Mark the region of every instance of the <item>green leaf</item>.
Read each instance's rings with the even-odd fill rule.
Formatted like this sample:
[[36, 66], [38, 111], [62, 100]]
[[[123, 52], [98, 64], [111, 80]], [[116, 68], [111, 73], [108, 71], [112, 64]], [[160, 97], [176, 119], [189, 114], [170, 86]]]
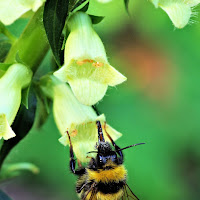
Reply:
[[129, 0], [124, 0], [125, 7], [128, 14], [130, 14], [128, 8], [129, 4]]
[[36, 114], [34, 124], [34, 128], [40, 129], [46, 121], [50, 112], [50, 111], [52, 104], [51, 102], [43, 92], [40, 87], [40, 84], [38, 82], [34, 82], [34, 89], [37, 99], [37, 103]]
[[7, 70], [11, 64], [1, 63], [0, 64], [0, 70], [7, 71]]
[[8, 42], [13, 44], [16, 40], [17, 39], [13, 34], [12, 36], [11, 32], [9, 32], [5, 25], [0, 21], [0, 35], [2, 33], [5, 37], [6, 35], [6, 38]]
[[28, 105], [29, 95], [30, 89], [30, 85], [22, 91], [22, 102], [26, 108], [27, 109], [28, 109]]
[[9, 50], [11, 46], [11, 45], [8, 39], [1, 38], [0, 41], [0, 62], [3, 62], [4, 61]]
[[[50, 113], [51, 103], [49, 102], [51, 102], [43, 92], [40, 87], [40, 83], [38, 82], [34, 82], [34, 90], [36, 94], [37, 100], [38, 101], [43, 104], [43, 107], [44, 109], [47, 113], [48, 114]], [[44, 77], [49, 76], [47, 75], [46, 75], [41, 78], [42, 79]], [[37, 109], [38, 111], [38, 108]]]
[[86, 12], [88, 10], [89, 4], [89, 0], [79, 0], [72, 8], [71, 6], [71, 10], [68, 11], [74, 12], [81, 11]]
[[12, 200], [8, 195], [1, 190], [0, 191], [0, 200]]
[[40, 129], [46, 121], [48, 117], [49, 112], [51, 111], [49, 111], [50, 107], [49, 109], [48, 99], [45, 97], [42, 98], [41, 96], [37, 95], [37, 102], [36, 115], [34, 123], [34, 128]]
[[2, 170], [1, 168], [0, 181], [3, 181], [8, 179], [15, 178], [15, 177], [20, 175], [25, 171], [32, 172], [34, 174], [38, 174], [40, 170], [39, 169], [36, 165], [35, 165], [31, 163], [24, 162], [20, 163], [8, 164], [3, 165]]
[[0, 78], [3, 76], [11, 64], [0, 63]]
[[17, 52], [15, 58], [15, 59], [17, 63], [22, 63], [20, 64], [26, 65], [26, 63], [22, 61], [22, 60], [19, 55], [19, 52]]
[[103, 16], [99, 16], [89, 15], [92, 21], [92, 24], [97, 24], [101, 22], [104, 18]]
[[75, 5], [78, 0], [69, 0], [69, 3], [68, 10], [71, 11]]
[[87, 12], [87, 11], [89, 7], [89, 1], [78, 11], [86, 12]]
[[63, 39], [62, 32], [65, 25], [65, 22], [69, 12], [68, 11], [69, 0], [48, 0], [45, 4], [43, 17], [43, 21], [48, 40], [50, 45], [56, 61], [59, 67], [60, 66], [63, 64], [64, 57], [64, 53], [63, 50], [61, 50], [63, 42]]
[[5, 73], [5, 71], [4, 71], [0, 69], [0, 79]]

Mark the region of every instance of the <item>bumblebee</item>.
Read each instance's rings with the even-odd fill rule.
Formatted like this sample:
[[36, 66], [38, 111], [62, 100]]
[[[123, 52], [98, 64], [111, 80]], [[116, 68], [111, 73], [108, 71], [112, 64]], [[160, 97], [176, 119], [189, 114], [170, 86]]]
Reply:
[[73, 147], [71, 141], [69, 133], [67, 132], [69, 140], [70, 146], [70, 168], [73, 174], [78, 175], [78, 180], [76, 186], [76, 191], [81, 200], [86, 200], [139, 200], [137, 196], [133, 193], [129, 187], [126, 182], [127, 172], [123, 164], [124, 158], [123, 160], [123, 155], [122, 150], [138, 145], [145, 143], [136, 144], [123, 148], [118, 147], [116, 144], [107, 132], [105, 131], [108, 137], [111, 142], [112, 146], [107, 142], [105, 142], [100, 121], [96, 121], [98, 132], [98, 142], [96, 146], [96, 151], [92, 151], [87, 153], [97, 153], [97, 156], [95, 158], [91, 157], [91, 159], [87, 167], [80, 167], [76, 170], [75, 167], [76, 163], [73, 151]]

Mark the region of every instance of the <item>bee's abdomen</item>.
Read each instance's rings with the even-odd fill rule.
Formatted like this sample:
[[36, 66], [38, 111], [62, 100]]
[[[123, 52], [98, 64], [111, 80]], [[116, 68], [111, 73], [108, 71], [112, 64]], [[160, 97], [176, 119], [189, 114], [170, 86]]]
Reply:
[[124, 184], [125, 184], [124, 181], [121, 181], [117, 182], [108, 182], [110, 183], [99, 182], [97, 185], [97, 190], [102, 193], [107, 194], [112, 194], [116, 193], [123, 188]]

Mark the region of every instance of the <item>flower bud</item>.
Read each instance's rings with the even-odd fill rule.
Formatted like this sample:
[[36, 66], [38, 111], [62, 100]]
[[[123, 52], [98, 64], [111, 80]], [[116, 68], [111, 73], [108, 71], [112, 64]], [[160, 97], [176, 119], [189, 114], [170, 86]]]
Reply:
[[21, 90], [29, 85], [32, 76], [32, 72], [29, 68], [24, 65], [20, 64], [14, 64], [9, 67], [5, 73], [0, 79], [0, 140], [2, 137], [6, 140], [10, 138], [15, 136], [15, 134], [10, 127], [14, 120], [20, 106], [21, 102]]
[[17, 19], [25, 13], [30, 10], [33, 10], [35, 13], [39, 7], [46, 1], [44, 0], [0, 0], [0, 21], [6, 25], [10, 25], [11, 24]]
[[94, 31], [90, 17], [85, 13], [81, 12], [77, 12], [68, 20], [68, 26], [71, 31], [66, 42], [65, 49], [65, 56], [64, 54], [65, 61], [63, 66], [57, 71], [53, 74], [61, 80], [69, 83], [76, 98], [82, 103], [86, 105], [92, 105], [96, 103], [103, 98], [107, 90], [107, 86], [114, 86], [121, 83], [127, 79], [111, 66], [108, 62], [105, 51], [104, 46], [101, 40], [95, 31]]
[[[92, 107], [81, 104], [75, 97], [72, 92], [68, 85], [60, 81], [54, 76], [45, 76], [41, 81], [40, 86], [43, 92], [49, 97], [53, 99], [53, 112], [55, 121], [58, 128], [62, 136], [59, 140], [63, 145], [68, 145], [69, 143], [68, 137], [66, 131], [68, 131], [70, 135], [74, 151], [78, 159], [83, 162], [87, 162], [88, 160], [86, 157], [88, 152], [94, 150], [95, 145], [98, 140], [98, 134], [96, 124], [97, 120], [101, 121], [102, 126], [104, 133], [106, 127], [106, 130], [114, 140], [118, 139], [121, 135], [121, 134], [108, 125], [105, 124], [106, 120], [104, 115], [97, 116], [95, 112]], [[105, 140], [109, 141], [105, 134]]]
[[188, 24], [190, 19], [192, 15], [192, 8], [200, 3], [200, 0], [152, 0], [152, 2], [157, 8], [158, 6], [160, 7], [167, 13], [173, 23], [175, 27], [180, 28], [182, 28]]

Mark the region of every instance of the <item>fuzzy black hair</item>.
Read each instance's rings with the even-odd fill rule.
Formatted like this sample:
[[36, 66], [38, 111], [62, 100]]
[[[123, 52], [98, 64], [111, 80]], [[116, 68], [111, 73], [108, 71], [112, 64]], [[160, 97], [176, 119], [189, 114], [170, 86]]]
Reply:
[[110, 146], [109, 142], [100, 142], [98, 145], [98, 153], [105, 154], [106, 154], [111, 151], [112, 151], [111, 144]]

